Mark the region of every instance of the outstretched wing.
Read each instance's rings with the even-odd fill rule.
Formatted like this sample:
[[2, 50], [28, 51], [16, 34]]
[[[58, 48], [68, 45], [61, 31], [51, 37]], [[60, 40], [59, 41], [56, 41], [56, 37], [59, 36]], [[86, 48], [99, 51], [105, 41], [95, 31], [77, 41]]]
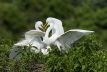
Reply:
[[37, 36], [41, 37], [45, 36], [45, 32], [44, 32], [37, 30], [31, 30], [25, 33], [25, 39], [29, 41], [29, 42], [35, 38]]
[[21, 56], [22, 52], [23, 51], [18, 51], [21, 49], [18, 49], [18, 46], [22, 46], [29, 45], [28, 41], [26, 40], [22, 40], [17, 43], [15, 44], [14, 45], [11, 50], [11, 53], [9, 54], [9, 58], [12, 59], [14, 58], [17, 59]]
[[[25, 46], [23, 45], [29, 46], [27, 45], [32, 44], [34, 46], [40, 46], [40, 42], [41, 42], [40, 36], [44, 36], [46, 34], [44, 32], [36, 30], [31, 30], [25, 33], [25, 39], [18, 42], [19, 43], [14, 44], [14, 45], [11, 50], [11, 52], [9, 56], [10, 59], [16, 58], [16, 59], [20, 57], [21, 55], [20, 51], [21, 52], [20, 50], [19, 52], [17, 47], [20, 46]], [[19, 53], [20, 53], [20, 54], [19, 55]]]
[[79, 39], [83, 36], [91, 33], [95, 31], [82, 30], [80, 29], [74, 29], [70, 30], [66, 32], [64, 32], [66, 33], [57, 38], [57, 41], [61, 43], [63, 45], [67, 47], [69, 47], [69, 45], [73, 43], [75, 41]]
[[19, 58], [21, 55], [22, 54], [20, 50], [19, 52], [18, 49], [16, 45], [15, 44], [11, 50], [11, 54], [10, 52], [9, 57], [10, 59], [14, 59], [15, 57], [15, 59], [19, 59]]

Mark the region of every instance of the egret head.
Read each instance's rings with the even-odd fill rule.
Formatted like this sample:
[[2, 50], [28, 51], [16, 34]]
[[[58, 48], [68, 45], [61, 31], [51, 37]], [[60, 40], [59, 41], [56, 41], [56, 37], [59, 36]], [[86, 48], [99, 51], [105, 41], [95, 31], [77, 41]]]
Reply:
[[46, 21], [46, 23], [50, 25], [50, 26], [54, 26], [55, 22], [54, 23], [54, 18], [50, 17], [48, 17]]
[[42, 28], [43, 23], [41, 21], [37, 21], [35, 24], [35, 28]]

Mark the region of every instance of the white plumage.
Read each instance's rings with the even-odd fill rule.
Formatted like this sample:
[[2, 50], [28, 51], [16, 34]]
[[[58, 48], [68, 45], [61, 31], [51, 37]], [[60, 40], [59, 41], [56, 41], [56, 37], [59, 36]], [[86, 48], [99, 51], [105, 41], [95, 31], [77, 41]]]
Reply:
[[59, 51], [60, 49], [61, 51], [60, 46], [65, 50], [65, 48], [71, 48], [70, 45], [71, 44], [78, 40], [79, 39], [83, 36], [94, 32], [94, 31], [83, 30], [79, 29], [73, 29], [71, 30], [70, 30], [66, 32], [62, 35], [57, 38], [56, 41], [55, 40], [57, 47], [58, 45]]
[[47, 18], [46, 22], [47, 20], [48, 24], [53, 25], [53, 28], [50, 29], [47, 35], [48, 35], [51, 29], [52, 29], [52, 33], [53, 32], [51, 37], [46, 39], [45, 42], [49, 41], [48, 42], [47, 44], [49, 45], [53, 44], [57, 46], [61, 52], [61, 48], [62, 49], [66, 51], [65, 47], [66, 48], [71, 48], [70, 45], [70, 44], [75, 43], [73, 42], [79, 39], [83, 36], [91, 33], [95, 31], [83, 30], [79, 29], [75, 29], [69, 30], [68, 31], [64, 33], [63, 27], [62, 26], [62, 22], [60, 20], [53, 18], [49, 17], [50, 18]]
[[[39, 53], [40, 51], [40, 49], [44, 47], [44, 43], [42, 42], [41, 37], [43, 37], [46, 34], [40, 30], [39, 27], [41, 27], [42, 23], [41, 21], [36, 22], [35, 26], [36, 30], [30, 30], [31, 31], [25, 32], [25, 39], [24, 40], [22, 40], [15, 44], [14, 44], [14, 46], [12, 47], [11, 52], [9, 56], [10, 59], [13, 59], [13, 58], [18, 58], [21, 54], [18, 54], [20, 51], [17, 51], [18, 48], [18, 46], [25, 46], [25, 45], [28, 46], [31, 45], [37, 47], [38, 49], [35, 48], [34, 47], [31, 48], [31, 51], [34, 51], [35, 53]], [[16, 52], [17, 51], [17, 52]]]
[[[75, 41], [79, 39], [83, 36], [94, 32], [94, 31], [85, 30], [79, 29], [75, 29], [69, 30], [64, 33], [64, 30], [62, 25], [62, 21], [58, 19], [50, 17], [48, 18], [47, 18], [46, 22], [51, 26], [45, 31], [47, 32], [43, 32], [38, 28], [42, 28], [43, 23], [40, 21], [36, 22], [35, 26], [36, 30], [32, 30], [25, 32], [25, 39], [21, 41], [17, 42], [19, 43], [14, 44], [13, 49], [12, 47], [11, 52], [9, 56], [12, 60], [14, 57], [17, 58], [22, 54], [16, 55], [20, 52], [22, 51], [17, 51], [17, 46], [25, 46], [23, 45], [29, 46], [30, 43], [32, 46], [35, 46], [31, 48], [31, 52], [33, 52], [37, 53], [42, 52], [44, 55], [49, 54], [48, 49], [51, 49], [50, 45], [53, 44], [57, 46], [60, 51], [66, 51], [67, 53], [66, 48], [71, 48], [70, 45], [71, 44], [75, 42]], [[49, 34], [52, 29], [52, 34], [49, 38]], [[43, 38], [43, 42], [41, 38], [41, 36]], [[37, 48], [37, 49], [35, 48], [36, 46]]]

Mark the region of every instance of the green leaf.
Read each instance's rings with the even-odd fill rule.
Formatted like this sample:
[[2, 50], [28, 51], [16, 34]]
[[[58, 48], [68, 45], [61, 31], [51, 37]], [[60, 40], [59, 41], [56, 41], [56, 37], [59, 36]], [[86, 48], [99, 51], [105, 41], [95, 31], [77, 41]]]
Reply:
[[85, 69], [85, 65], [82, 65], [82, 71], [86, 70]]

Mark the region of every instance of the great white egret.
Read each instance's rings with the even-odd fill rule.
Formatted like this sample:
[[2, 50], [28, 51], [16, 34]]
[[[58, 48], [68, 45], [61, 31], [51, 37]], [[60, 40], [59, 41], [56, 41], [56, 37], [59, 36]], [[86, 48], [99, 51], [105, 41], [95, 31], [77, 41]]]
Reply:
[[[64, 50], [64, 51], [68, 52], [66, 50], [66, 46], [67, 48], [71, 48], [70, 45], [71, 44], [75, 41], [79, 39], [83, 36], [87, 34], [89, 34], [95, 31], [82, 30], [80, 29], [73, 29], [68, 31], [64, 33], [64, 31], [61, 20], [55, 18], [49, 17], [49, 19], [48, 17], [46, 21], [50, 26], [46, 31], [46, 33], [42, 32], [39, 28], [40, 27], [41, 29], [42, 22], [40, 21], [36, 22], [35, 28], [37, 29], [35, 30], [31, 30], [25, 33], [25, 40], [23, 40], [19, 42], [14, 45], [9, 56], [11, 59], [14, 57], [16, 58], [20, 56], [20, 54], [18, 55], [16, 55], [20, 52], [14, 52], [17, 51], [17, 46], [22, 46], [26, 45], [29, 46], [29, 44], [33, 44], [31, 45], [37, 47], [37, 49], [33, 47], [31, 48], [31, 52], [32, 50], [36, 53], [40, 52], [40, 51], [45, 55], [49, 53], [48, 50], [49, 49], [51, 49], [50, 45], [53, 44], [57, 46], [60, 51]], [[50, 38], [49, 35], [49, 34], [52, 29], [52, 34]], [[41, 37], [43, 37], [43, 42], [41, 38]]]
[[[62, 50], [66, 51], [66, 48], [71, 48], [70, 45], [71, 44], [75, 42], [75, 41], [79, 39], [83, 36], [94, 32], [94, 31], [85, 30], [77, 29], [68, 30], [67, 32], [63, 33], [63, 32], [65, 30], [61, 29], [60, 25], [61, 26], [60, 22], [61, 24], [60, 20], [58, 21], [57, 19], [49, 17], [49, 19], [48, 17], [46, 21], [51, 27], [48, 28], [46, 32], [44, 42], [49, 46], [52, 44], [56, 45], [61, 52]], [[54, 34], [50, 37], [47, 36], [50, 34], [48, 33], [52, 30]], [[60, 34], [61, 30], [64, 30], [62, 32], [62, 34]]]
[[17, 58], [22, 54], [20, 53], [21, 54], [17, 54], [21, 51], [17, 51], [18, 48], [16, 47], [21, 46], [26, 46], [24, 45], [29, 46], [31, 43], [31, 45], [36, 47], [39, 49], [37, 49], [33, 47], [31, 48], [31, 52], [32, 50], [36, 53], [40, 52], [40, 49], [43, 48], [44, 44], [45, 45], [42, 41], [40, 37], [44, 36], [46, 34], [40, 30], [39, 27], [41, 28], [42, 22], [41, 21], [37, 21], [35, 25], [36, 30], [31, 30], [25, 33], [25, 39], [18, 42], [19, 43], [14, 44], [14, 45], [11, 50], [11, 52], [9, 56], [10, 59]]

